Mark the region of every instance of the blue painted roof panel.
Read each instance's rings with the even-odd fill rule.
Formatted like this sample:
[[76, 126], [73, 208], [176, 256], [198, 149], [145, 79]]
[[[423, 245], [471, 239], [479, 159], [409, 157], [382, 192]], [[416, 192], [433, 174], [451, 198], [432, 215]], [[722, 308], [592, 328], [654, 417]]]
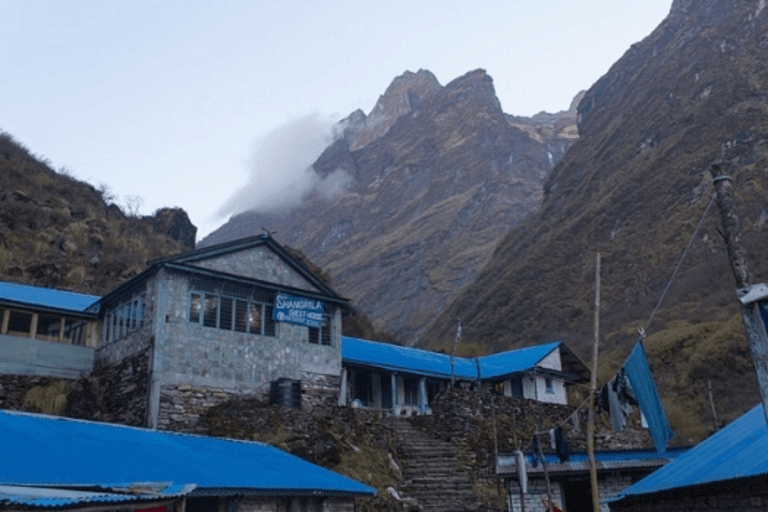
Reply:
[[[449, 355], [418, 349], [349, 337], [342, 337], [342, 362], [350, 363], [421, 375], [451, 378], [451, 359]], [[454, 375], [459, 379], [477, 379], [477, 367], [474, 361], [463, 358], [455, 357]]]
[[547, 344], [498, 353], [493, 355], [483, 356], [479, 358], [482, 376], [484, 378], [493, 378], [525, 371], [534, 367], [543, 359], [560, 346], [560, 342], [553, 342]]
[[94, 505], [100, 503], [146, 502], [162, 500], [189, 494], [196, 487], [193, 485], [180, 486], [170, 485], [160, 491], [149, 494], [139, 493], [123, 494], [106, 491], [88, 491], [54, 488], [16, 486], [0, 485], [0, 504], [33, 508], [57, 508], [88, 504]]
[[97, 301], [100, 298], [97, 296], [20, 284], [14, 283], [0, 282], [0, 300], [5, 300], [37, 307], [50, 308], [81, 313]]
[[764, 417], [762, 405], [758, 405], [732, 423], [677, 458], [671, 463], [659, 469], [623, 491], [617, 499], [625, 497], [652, 493], [697, 485], [768, 474], [768, 426]]
[[254, 491], [312, 492], [367, 495], [376, 492], [369, 487], [265, 444], [149, 430], [145, 429], [5, 411], [0, 411], [0, 451], [3, 455], [3, 462], [0, 466], [0, 484], [19, 485], [96, 485], [100, 487], [124, 486], [136, 482], [173, 482], [177, 484], [194, 484], [199, 489], [242, 489]]
[[[447, 354], [349, 337], [342, 337], [342, 358], [343, 362], [421, 375], [447, 378], [451, 377], [451, 357]], [[540, 361], [559, 346], [560, 341], [543, 345], [508, 351], [497, 354], [472, 359], [456, 357], [454, 361], [454, 374], [458, 379], [478, 379], [478, 362], [480, 368], [481, 378], [494, 378], [530, 370]]]

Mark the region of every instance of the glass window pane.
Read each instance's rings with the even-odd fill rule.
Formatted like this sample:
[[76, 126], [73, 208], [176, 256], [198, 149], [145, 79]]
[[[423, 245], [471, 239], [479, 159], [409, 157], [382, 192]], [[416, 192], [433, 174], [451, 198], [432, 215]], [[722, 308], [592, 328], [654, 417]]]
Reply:
[[205, 294], [204, 313], [203, 324], [207, 327], [216, 327], [218, 304], [218, 297], [215, 295]]
[[58, 341], [62, 317], [50, 315], [40, 314], [38, 317], [38, 321], [36, 338], [41, 340], [54, 341]]
[[323, 315], [323, 323], [321, 333], [321, 343], [328, 346], [331, 345], [331, 324], [329, 315]]
[[235, 321], [234, 330], [240, 332], [247, 332], [248, 324], [248, 305], [247, 301], [237, 300], [235, 310]]
[[128, 302], [124, 307], [124, 316], [125, 314], [124, 323], [124, 334], [126, 335], [132, 331], [131, 321], [133, 316], [133, 310], [132, 303]]
[[200, 294], [192, 293], [190, 296], [190, 302], [189, 321], [193, 323], [200, 323], [200, 319], [201, 303], [202, 299]]
[[219, 322], [219, 329], [232, 330], [233, 301], [233, 299], [227, 297], [223, 297], [220, 299]]
[[32, 320], [32, 313], [11, 310], [10, 315], [8, 329], [8, 334], [15, 336], [25, 337], [29, 337]]
[[139, 303], [138, 313], [139, 317], [139, 327], [143, 327], [144, 323], [145, 307], [145, 294], [143, 293], [141, 294], [140, 294], [138, 299]]
[[112, 320], [112, 313], [108, 313], [105, 317], [104, 324], [104, 340], [107, 344], [108, 343], [112, 340], [110, 338], [111, 330], [110, 328]]
[[79, 320], [67, 318], [65, 324], [64, 339], [70, 343], [76, 345], [84, 345], [85, 339], [85, 328], [86, 322]]
[[131, 315], [131, 319], [130, 323], [132, 331], [137, 329], [138, 327], [139, 305], [139, 301], [137, 297], [132, 303]]
[[276, 324], [273, 318], [273, 306], [269, 305], [264, 306], [265, 311], [264, 318], [264, 335], [269, 336], [276, 336]]
[[254, 304], [250, 304], [250, 309], [248, 331], [255, 334], [261, 334], [262, 332], [261, 328], [262, 306], [259, 304]]

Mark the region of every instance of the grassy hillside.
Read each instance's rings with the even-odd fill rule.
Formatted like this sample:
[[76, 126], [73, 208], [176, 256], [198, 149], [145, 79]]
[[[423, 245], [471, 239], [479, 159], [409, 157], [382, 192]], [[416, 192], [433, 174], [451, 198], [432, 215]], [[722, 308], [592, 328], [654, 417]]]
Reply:
[[196, 230], [182, 209], [162, 209], [149, 217], [128, 215], [115, 205], [106, 189], [99, 190], [64, 173], [54, 171], [48, 163], [38, 158], [7, 133], [0, 133], [0, 280], [54, 287], [96, 294], [104, 293], [143, 270], [148, 260], [192, 249]]

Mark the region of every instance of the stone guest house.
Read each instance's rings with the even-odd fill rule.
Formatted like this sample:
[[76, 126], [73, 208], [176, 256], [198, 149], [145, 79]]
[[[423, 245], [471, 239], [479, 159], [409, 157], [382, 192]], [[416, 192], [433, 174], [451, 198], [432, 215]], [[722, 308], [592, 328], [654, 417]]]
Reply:
[[[183, 431], [192, 429], [201, 411], [234, 395], [266, 392], [270, 383], [281, 377], [302, 382], [305, 400], [337, 395], [341, 370], [341, 314], [347, 303], [269, 236], [259, 236], [210, 247], [151, 262], [145, 271], [101, 298], [4, 283], [0, 307], [5, 323], [0, 337], [1, 373], [74, 378], [90, 374], [99, 384], [106, 418], [128, 424]], [[297, 297], [314, 304], [303, 324], [273, 320], [277, 297]], [[82, 334], [74, 344], [60, 338], [76, 320]]]
[[378, 408], [399, 416], [429, 413], [431, 401], [455, 379], [465, 386], [543, 402], [567, 404], [565, 385], [588, 380], [589, 371], [560, 341], [473, 359], [469, 359], [341, 336], [341, 317], [349, 304], [269, 235], [263, 235], [209, 247], [150, 262], [146, 270], [101, 298], [9, 283], [0, 283], [0, 305], [3, 321], [0, 338], [0, 396], [3, 408], [17, 407], [36, 376], [77, 379], [86, 375], [97, 398], [96, 408], [100, 419], [133, 425], [180, 431], [200, 431], [199, 418], [207, 409], [236, 395], [264, 395], [281, 384], [289, 383], [292, 401], [310, 404], [323, 403]]

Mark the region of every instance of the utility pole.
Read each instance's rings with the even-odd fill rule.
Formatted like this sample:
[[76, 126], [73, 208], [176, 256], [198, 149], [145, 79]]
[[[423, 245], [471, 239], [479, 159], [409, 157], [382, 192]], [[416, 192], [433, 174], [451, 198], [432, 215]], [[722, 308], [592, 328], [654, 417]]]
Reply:
[[600, 512], [599, 496], [594, 446], [595, 438], [595, 403], [597, 384], [598, 354], [599, 330], [600, 292], [600, 252], [596, 257], [595, 284], [595, 301], [593, 355], [593, 359], [590, 390], [587, 442], [590, 472], [593, 512]]
[[765, 299], [768, 295], [764, 293], [765, 285], [752, 286], [745, 252], [742, 245], [738, 219], [732, 193], [732, 178], [726, 174], [723, 163], [714, 163], [710, 168], [716, 193], [716, 201], [721, 213], [725, 241], [732, 270], [736, 282], [737, 296], [740, 302], [743, 321], [747, 340], [750, 346], [758, 384], [760, 390], [766, 422], [768, 422], [768, 336], [761, 315], [759, 301]]
[[451, 389], [453, 389], [455, 385], [455, 356], [457, 349], [458, 343], [461, 336], [461, 318], [456, 319], [458, 322], [454, 340], [452, 346], [450, 361], [451, 365]]

